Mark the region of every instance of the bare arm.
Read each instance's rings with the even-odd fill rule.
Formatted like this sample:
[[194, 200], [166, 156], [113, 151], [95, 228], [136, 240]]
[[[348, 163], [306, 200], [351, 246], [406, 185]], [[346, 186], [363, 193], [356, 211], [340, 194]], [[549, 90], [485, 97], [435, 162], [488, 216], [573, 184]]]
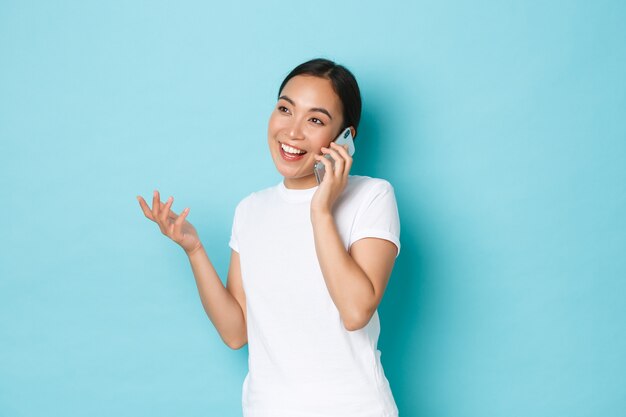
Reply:
[[189, 259], [204, 310], [226, 344], [233, 349], [239, 349], [247, 343], [247, 337], [245, 303], [245, 295], [241, 286], [241, 278], [239, 256], [238, 252], [232, 251], [227, 283], [227, 287], [225, 288], [202, 246], [195, 251], [189, 254]]
[[390, 241], [374, 238], [361, 239], [353, 244], [349, 254], [344, 247], [339, 235], [332, 214], [315, 214], [312, 219], [313, 224], [316, 252], [327, 287], [347, 330], [357, 330], [365, 326], [370, 320], [381, 301], [392, 270], [397, 252], [396, 246]]
[[228, 346], [237, 350], [247, 343], [245, 296], [242, 285], [239, 256], [238, 252], [232, 251], [227, 283], [225, 288], [207, 255], [194, 227], [185, 219], [190, 209], [185, 209], [182, 214], [178, 215], [170, 209], [174, 198], [169, 198], [165, 204], [161, 203], [158, 191], [154, 191], [152, 210], [141, 196], [136, 197], [146, 217], [158, 224], [163, 234], [173, 240], [183, 248], [188, 256], [196, 282], [202, 304], [209, 318], [216, 328], [222, 339]]
[[398, 253], [395, 244], [387, 240], [375, 238], [367, 238], [361, 239], [352, 245], [349, 253], [345, 248], [338, 232], [332, 212], [333, 203], [343, 191], [347, 183], [352, 160], [345, 147], [340, 146], [333, 142], [330, 147], [321, 149], [324, 154], [330, 154], [335, 162], [334, 170], [327, 158], [320, 156], [315, 157], [326, 166], [326, 175], [312, 199], [311, 206], [311, 219], [313, 227], [316, 253], [329, 292], [347, 330], [356, 330], [365, 326], [370, 320], [381, 301]]

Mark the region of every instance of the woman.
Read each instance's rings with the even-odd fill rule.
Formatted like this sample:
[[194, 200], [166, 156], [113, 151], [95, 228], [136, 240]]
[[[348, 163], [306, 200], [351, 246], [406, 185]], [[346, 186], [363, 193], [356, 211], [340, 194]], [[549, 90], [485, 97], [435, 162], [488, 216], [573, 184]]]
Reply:
[[[145, 216], [157, 223], [163, 233], [181, 246], [188, 255], [204, 308], [225, 343], [234, 350], [249, 344], [249, 371], [243, 383], [243, 416], [248, 417], [369, 417], [397, 417], [398, 411], [381, 363], [377, 343], [380, 330], [377, 311], [400, 248], [398, 214], [393, 188], [386, 180], [348, 175], [353, 161], [346, 148], [332, 142], [348, 126], [356, 138], [361, 110], [361, 98], [356, 80], [346, 68], [324, 59], [314, 59], [298, 66], [286, 77], [279, 89], [278, 101], [269, 119], [268, 142], [272, 159], [284, 180], [272, 187], [253, 193], [242, 200], [236, 207], [230, 242], [231, 258], [225, 289], [213, 267], [193, 226], [186, 219], [189, 207], [179, 215], [171, 210], [173, 197], [162, 203], [158, 191], [154, 193], [152, 209], [140, 196], [139, 201]], [[317, 161], [324, 163], [326, 174], [318, 186], [313, 168]], [[323, 155], [331, 155], [335, 167]]]

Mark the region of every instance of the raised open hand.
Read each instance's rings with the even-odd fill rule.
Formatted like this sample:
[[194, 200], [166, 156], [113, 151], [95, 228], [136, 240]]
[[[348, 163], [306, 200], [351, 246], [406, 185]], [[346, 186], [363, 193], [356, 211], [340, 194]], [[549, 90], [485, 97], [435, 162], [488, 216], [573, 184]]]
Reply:
[[153, 196], [153, 204], [151, 209], [146, 202], [141, 196], [137, 196], [137, 199], [145, 216], [149, 219], [157, 223], [162, 233], [181, 246], [187, 254], [190, 254], [202, 246], [200, 240], [196, 231], [192, 224], [187, 221], [186, 218], [189, 212], [189, 208], [184, 209], [182, 213], [178, 215], [170, 209], [173, 203], [173, 197], [169, 197], [165, 204], [160, 201], [159, 191], [155, 190]]

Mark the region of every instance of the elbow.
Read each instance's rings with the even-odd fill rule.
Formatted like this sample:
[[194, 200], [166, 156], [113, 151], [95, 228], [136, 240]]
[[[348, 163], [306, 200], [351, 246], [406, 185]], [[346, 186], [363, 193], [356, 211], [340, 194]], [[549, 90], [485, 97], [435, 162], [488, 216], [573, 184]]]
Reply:
[[344, 321], [344, 326], [347, 331], [355, 331], [360, 329], [364, 327], [365, 326], [359, 323], [349, 322], [349, 323]]
[[218, 332], [223, 341], [227, 346], [233, 350], [239, 350], [248, 343], [248, 339], [247, 330], [244, 323], [244, 327], [238, 331], [234, 331], [233, 329], [229, 329], [228, 328], [229, 332], [225, 334], [221, 332]]
[[233, 350], [238, 350], [240, 349], [248, 343], [247, 336], [247, 334], [243, 335], [238, 336], [240, 337], [234, 337], [226, 338], [222, 337], [223, 342], [230, 348]]
[[247, 344], [247, 340], [245, 341], [225, 341], [225, 344], [230, 348], [233, 350], [238, 350], [240, 349]]
[[373, 314], [373, 312], [368, 311], [364, 311], [353, 315], [349, 318], [343, 319], [343, 323], [346, 330], [351, 331], [355, 331], [361, 329], [367, 325], [370, 321]]
[[228, 346], [233, 350], [238, 350], [245, 346], [247, 343], [246, 341], [245, 343], [234, 345]]

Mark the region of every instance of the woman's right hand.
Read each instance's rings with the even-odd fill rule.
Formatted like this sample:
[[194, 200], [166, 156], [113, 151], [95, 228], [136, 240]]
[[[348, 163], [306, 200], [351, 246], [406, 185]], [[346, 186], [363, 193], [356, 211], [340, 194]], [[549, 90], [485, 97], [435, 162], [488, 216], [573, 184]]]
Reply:
[[202, 247], [199, 237], [193, 225], [185, 220], [189, 212], [189, 208], [184, 209], [182, 213], [178, 215], [170, 209], [173, 203], [173, 197], [169, 197], [165, 204], [160, 202], [159, 192], [155, 190], [153, 196], [153, 204], [151, 209], [146, 202], [141, 196], [137, 196], [137, 199], [145, 216], [149, 219], [157, 223], [162, 233], [171, 239], [182, 247], [188, 255]]

